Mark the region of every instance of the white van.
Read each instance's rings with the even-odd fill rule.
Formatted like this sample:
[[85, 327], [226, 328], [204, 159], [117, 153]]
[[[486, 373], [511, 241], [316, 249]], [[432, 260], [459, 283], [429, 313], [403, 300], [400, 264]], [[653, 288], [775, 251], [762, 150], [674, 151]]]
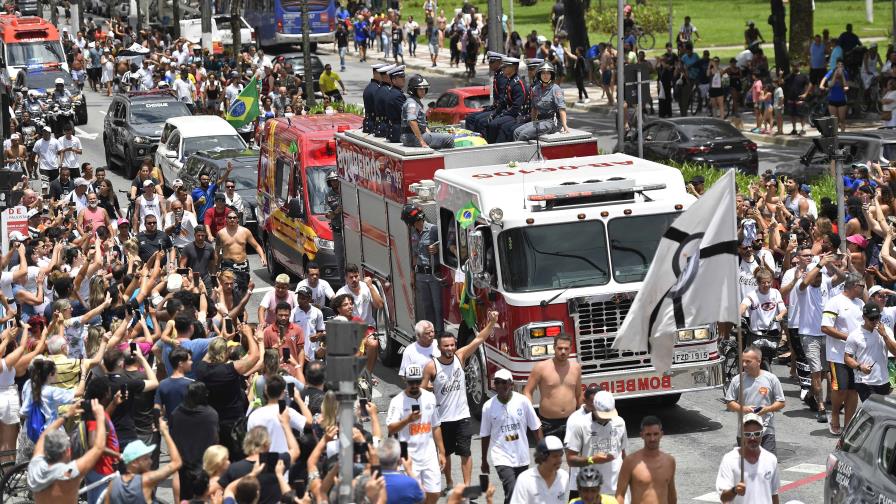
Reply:
[[[211, 22], [212, 44], [213, 54], [222, 54], [224, 47], [232, 45], [233, 40], [232, 38], [230, 16], [223, 14], [213, 16]], [[191, 43], [196, 44], [201, 44], [202, 30], [201, 19], [197, 18], [193, 19], [181, 20], [181, 36]], [[245, 19], [241, 17], [241, 46], [245, 47], [251, 45], [255, 45], [255, 32]]]

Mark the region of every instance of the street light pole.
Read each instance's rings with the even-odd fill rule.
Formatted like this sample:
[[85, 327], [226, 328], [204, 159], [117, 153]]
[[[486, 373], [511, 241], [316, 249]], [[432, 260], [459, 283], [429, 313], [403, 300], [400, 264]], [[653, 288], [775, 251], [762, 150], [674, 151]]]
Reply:
[[313, 86], [313, 78], [311, 62], [310, 35], [310, 22], [308, 10], [308, 0], [302, 0], [301, 8], [302, 34], [303, 32], [302, 45], [304, 73], [303, 77], [304, 83], [304, 90], [306, 106], [310, 108], [315, 104], [315, 100]]
[[624, 112], [624, 92], [625, 88], [624, 69], [624, 49], [623, 45], [624, 39], [623, 27], [624, 21], [623, 16], [624, 0], [617, 0], [617, 82], [617, 139], [616, 152], [624, 152]]

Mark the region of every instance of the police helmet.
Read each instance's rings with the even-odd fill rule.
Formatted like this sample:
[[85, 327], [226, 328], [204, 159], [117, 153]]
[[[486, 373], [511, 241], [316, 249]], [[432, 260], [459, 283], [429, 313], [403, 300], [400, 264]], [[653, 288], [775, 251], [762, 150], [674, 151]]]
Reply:
[[28, 97], [32, 99], [36, 99], [37, 98], [39, 94], [37, 90], [33, 89], [29, 89], [27, 95], [28, 93]]
[[56, 78], [54, 82], [54, 83], [56, 86], [63, 85], [63, 86], [65, 85], [65, 81], [61, 78]]
[[329, 171], [326, 177], [326, 182], [335, 181], [339, 180], [338, 179], [338, 175], [335, 170]]
[[555, 68], [551, 63], [546, 61], [541, 64], [536, 70], [536, 76], [540, 77], [541, 73], [546, 71], [550, 73], [551, 77], [550, 81], [553, 82], [556, 76], [556, 72]]
[[429, 82], [420, 74], [415, 74], [408, 80], [407, 89], [409, 94], [414, 95], [416, 90], [419, 88], [423, 88], [427, 90], [430, 86]]
[[587, 466], [580, 469], [576, 478], [576, 481], [578, 488], [600, 488], [603, 482], [601, 473], [594, 467], [591, 466]]
[[402, 211], [401, 218], [408, 226], [412, 225], [416, 222], [424, 219], [424, 213], [422, 209], [415, 205], [411, 204], [406, 204]]

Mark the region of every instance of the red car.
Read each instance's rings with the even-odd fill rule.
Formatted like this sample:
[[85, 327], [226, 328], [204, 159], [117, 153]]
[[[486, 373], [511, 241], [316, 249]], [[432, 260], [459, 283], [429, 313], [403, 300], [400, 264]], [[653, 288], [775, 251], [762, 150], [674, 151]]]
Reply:
[[477, 112], [490, 103], [490, 86], [469, 86], [471, 87], [453, 88], [448, 90], [435, 101], [428, 103], [427, 120], [431, 122], [437, 122], [449, 125], [457, 124], [464, 119], [470, 113]]

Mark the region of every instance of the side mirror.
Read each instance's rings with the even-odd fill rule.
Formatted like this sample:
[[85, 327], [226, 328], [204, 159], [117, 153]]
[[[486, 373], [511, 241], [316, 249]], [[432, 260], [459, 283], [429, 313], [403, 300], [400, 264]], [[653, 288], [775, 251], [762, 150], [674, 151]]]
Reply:
[[435, 106], [435, 102], [433, 101], [431, 102], [429, 102], [427, 106], [430, 108], [436, 107]]
[[478, 275], [484, 273], [484, 260], [485, 248], [484, 237], [481, 231], [475, 230], [469, 233], [468, 241], [469, 251], [469, 266], [473, 275]]
[[303, 203], [301, 199], [297, 197], [289, 200], [287, 207], [287, 216], [292, 219], [299, 219], [303, 217], [304, 213]]
[[177, 153], [174, 151], [168, 151], [166, 150], [164, 154], [166, 158], [171, 159], [177, 159]]

